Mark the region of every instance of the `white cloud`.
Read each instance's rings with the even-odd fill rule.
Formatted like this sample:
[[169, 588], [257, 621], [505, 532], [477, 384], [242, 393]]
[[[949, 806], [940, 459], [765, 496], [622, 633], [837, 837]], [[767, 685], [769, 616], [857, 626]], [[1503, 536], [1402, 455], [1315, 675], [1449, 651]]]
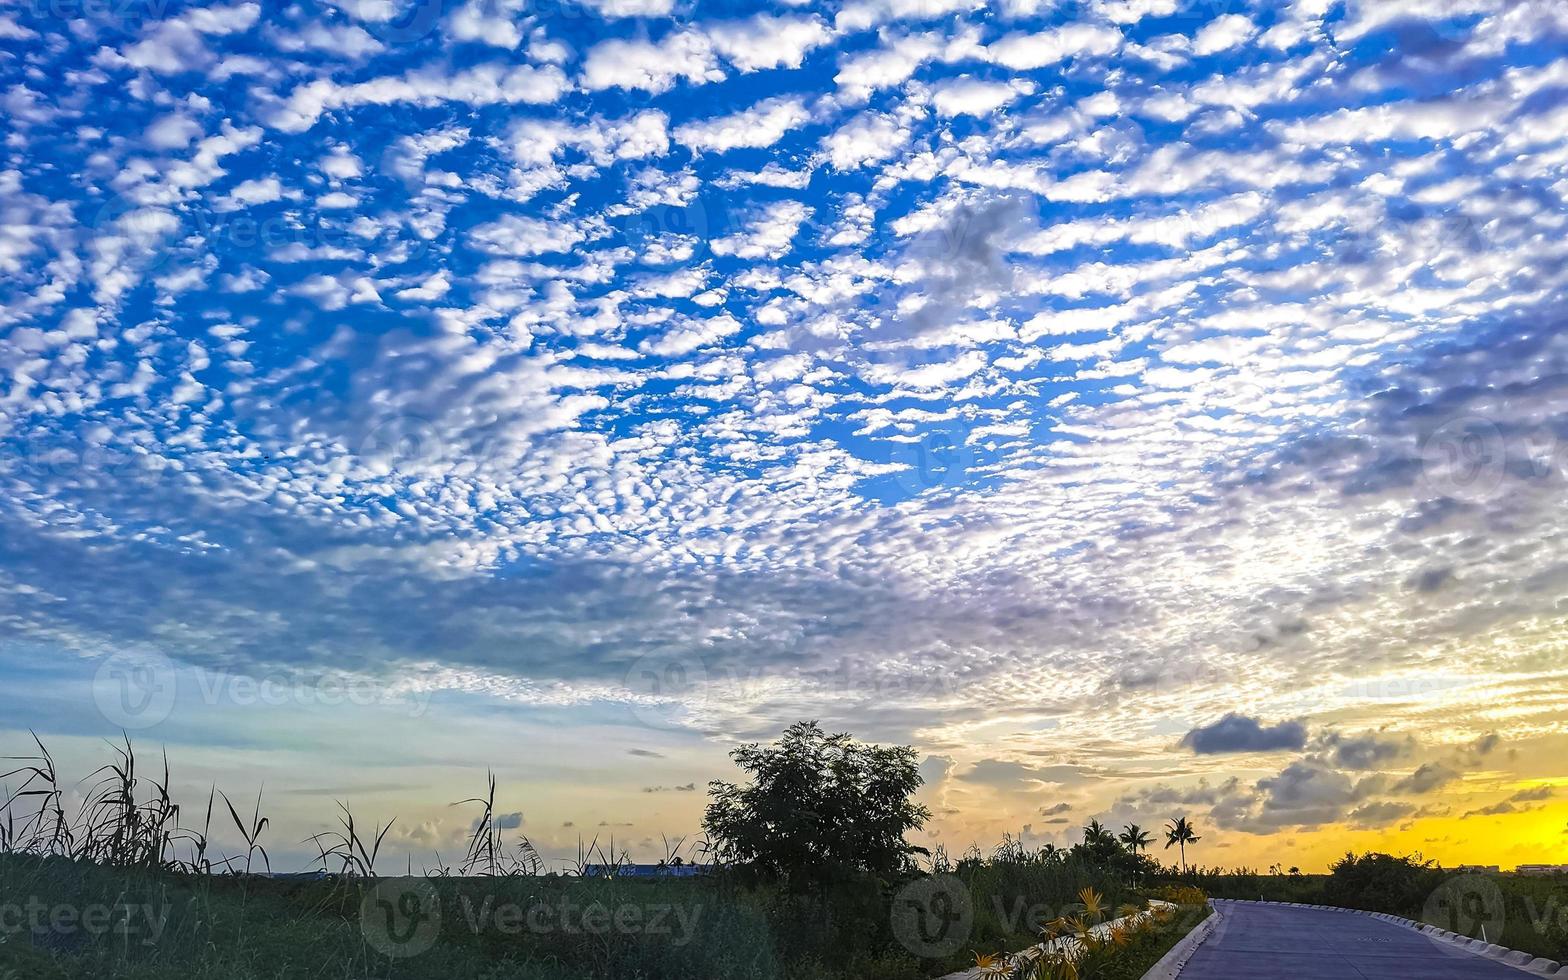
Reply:
[[611, 19], [633, 17], [659, 17], [668, 16], [673, 10], [673, 0], [580, 0], [583, 4], [594, 10], [601, 16]]
[[365, 105], [387, 105], [406, 103], [427, 106], [450, 102], [479, 106], [495, 104], [534, 104], [554, 101], [569, 87], [564, 77], [556, 67], [506, 66], [490, 62], [447, 76], [421, 70], [398, 77], [383, 77], [343, 86], [329, 79], [319, 79], [296, 87], [270, 120], [273, 126], [287, 132], [300, 132], [312, 128], [327, 110]]
[[283, 199], [285, 192], [279, 180], [274, 177], [246, 179], [235, 186], [214, 208], [221, 211], [233, 210], [258, 204], [270, 203]]
[[448, 16], [445, 23], [445, 32], [455, 40], [478, 43], [506, 49], [516, 49], [523, 43], [522, 20], [527, 14], [526, 4], [502, 0], [470, 0], [458, 6]]
[[826, 23], [816, 16], [801, 17], [758, 14], [746, 20], [706, 23], [702, 28], [716, 51], [743, 73], [776, 68], [798, 69], [809, 52], [828, 43], [833, 35]]
[[779, 259], [790, 251], [801, 226], [813, 213], [811, 208], [794, 201], [780, 201], [769, 205], [757, 216], [750, 221], [744, 231], [717, 239], [712, 244], [713, 253], [720, 255], [731, 255], [744, 259]]
[[727, 313], [707, 318], [682, 318], [672, 322], [672, 326], [659, 336], [643, 342], [639, 349], [646, 354], [659, 357], [674, 358], [683, 357], [702, 348], [713, 346], [722, 340], [741, 331], [742, 325]]
[[1017, 243], [1017, 250], [1034, 255], [1047, 255], [1088, 244], [1102, 245], [1119, 241], [1160, 245], [1172, 248], [1182, 248], [1220, 232], [1255, 220], [1263, 211], [1267, 200], [1260, 194], [1250, 192], [1208, 203], [1192, 210], [1163, 216], [1114, 220], [1082, 220], [1059, 223], [1031, 235]]
[[213, 58], [204, 41], [205, 36], [219, 37], [248, 31], [259, 20], [260, 5], [251, 1], [235, 4], [191, 8], [174, 17], [155, 22], [147, 27], [140, 40], [124, 48], [123, 59], [130, 65], [163, 74], [174, 74], [201, 69], [212, 62]]
[[674, 135], [676, 140], [698, 152], [722, 152], [741, 147], [756, 148], [771, 146], [782, 138], [785, 133], [806, 123], [811, 118], [801, 99], [792, 97], [779, 97], [763, 101], [748, 109], [726, 116], [686, 123], [676, 128]]
[[321, 171], [329, 177], [340, 180], [352, 179], [361, 176], [363, 169], [362, 163], [353, 153], [342, 147], [338, 147], [332, 152], [321, 158], [319, 166]]
[[557, 119], [523, 119], [513, 127], [510, 137], [512, 155], [520, 163], [531, 166], [546, 166], [570, 149], [580, 151], [597, 166], [606, 166], [617, 160], [633, 160], [661, 156], [669, 149], [668, 117], [659, 110], [645, 110], [632, 116], [616, 120], [595, 118], [577, 126]]
[[644, 297], [673, 298], [689, 298], [705, 287], [709, 277], [709, 271], [703, 267], [690, 267], [663, 274], [651, 274], [640, 277], [636, 284], [635, 294]]
[[310, 22], [293, 31], [281, 32], [275, 37], [275, 43], [280, 50], [295, 52], [310, 50], [324, 51], [346, 58], [355, 59], [367, 57], [382, 52], [386, 47], [371, 34], [357, 25], [338, 25]]
[[984, 116], [992, 113], [1020, 97], [1034, 92], [1034, 85], [1026, 81], [1016, 81], [1005, 83], [983, 81], [966, 76], [936, 84], [933, 90], [932, 101], [938, 113], [943, 116]]
[[1113, 23], [1131, 25], [1151, 16], [1166, 17], [1176, 13], [1178, 9], [1178, 0], [1094, 0], [1094, 10], [1100, 16]]
[[1194, 53], [1201, 56], [1210, 55], [1231, 49], [1244, 43], [1257, 33], [1257, 28], [1248, 17], [1238, 14], [1225, 14], [1204, 26], [1195, 39], [1193, 47]]
[[986, 367], [987, 357], [984, 352], [972, 350], [958, 355], [951, 360], [908, 365], [904, 364], [868, 364], [863, 371], [866, 378], [874, 383], [928, 390], [944, 388], [958, 381], [969, 378]]
[[841, 60], [834, 80], [846, 98], [856, 101], [864, 101], [874, 92], [899, 85], [911, 78], [922, 66], [930, 62], [956, 62], [980, 57], [984, 50], [978, 39], [978, 33], [970, 28], [947, 35], [933, 33], [884, 37], [879, 47], [849, 55]]
[[834, 24], [840, 32], [862, 31], [889, 21], [923, 21], [943, 18], [977, 9], [982, 5], [982, 0], [850, 0], [840, 8]]
[[509, 214], [490, 222], [476, 226], [469, 232], [469, 238], [475, 247], [491, 254], [516, 257], [525, 257], [543, 254], [565, 252], [584, 240], [586, 234], [571, 223], [535, 218], [522, 215]]
[[[1157, 20], [1166, 1], [846, 3], [840, 36], [826, 7], [794, 3], [691, 20], [692, 5], [599, 6], [656, 20], [566, 24], [512, 0], [453, 0], [424, 25], [414, 0], [338, 0], [326, 18], [215, 7], [95, 39], [66, 22], [20, 16], [25, 76], [0, 96], [18, 161], [45, 145], [81, 182], [0, 163], [0, 437], [19, 462], [0, 469], [7, 632], [54, 649], [121, 649], [144, 642], [241, 670], [293, 649], [315, 666], [435, 663], [407, 682], [567, 706], [622, 699], [625, 662], [675, 649], [746, 660], [762, 682], [686, 705], [694, 729], [762, 732], [807, 703], [869, 738], [924, 741], [950, 772], [1061, 779], [1083, 820], [1170, 746], [1167, 719], [1254, 716], [1430, 727], [1432, 700], [1344, 694], [1417, 678], [1442, 683], [1442, 738], [1470, 741], [1482, 724], [1547, 732], [1564, 711], [1539, 652], [1551, 649], [1558, 476], [1551, 468], [1568, 346], [1555, 330], [1568, 281], [1561, 202], [1567, 185], [1561, 3], [1369, 4], [1292, 0], [1258, 20]], [[1228, 856], [1259, 864], [1228, 827], [1278, 825], [1295, 781], [1333, 797], [1337, 780], [1273, 780], [1249, 795], [1210, 768], [1211, 790], [1182, 788]], [[1451, 417], [1494, 419], [1511, 440], [1495, 497], [1445, 470], [1441, 426]], [[1074, 767], [1026, 762], [969, 722], [975, 716], [1058, 719]], [[1437, 43], [1412, 51], [1350, 39], [1427, 23]], [[125, 457], [111, 480], [80, 466], [40, 466], [57, 447], [71, 460]], [[1399, 809], [1372, 798], [1324, 812], [1373, 823]], [[178, 498], [143, 491], [154, 473], [177, 476]], [[819, 679], [846, 659], [866, 685]], [[275, 569], [281, 589], [255, 589], [247, 568]], [[408, 622], [470, 623], [457, 640]]]
[[145, 138], [149, 146], [159, 149], [179, 149], [185, 147], [203, 131], [201, 125], [186, 115], [176, 113], [161, 117], [150, 124], [145, 132]]
[[867, 112], [854, 118], [824, 139], [823, 146], [830, 164], [837, 170], [851, 170], [888, 159], [899, 154], [911, 135], [905, 126], [892, 117], [881, 113]]
[[642, 90], [657, 94], [670, 90], [680, 79], [696, 84], [720, 81], [726, 76], [718, 66], [713, 46], [703, 33], [692, 30], [678, 30], [667, 35], [660, 41], [613, 39], [601, 41], [588, 51], [582, 68], [582, 85], [589, 90], [616, 88]]
[[986, 49], [991, 61], [1016, 70], [1031, 70], [1045, 67], [1078, 57], [1106, 57], [1116, 52], [1124, 41], [1120, 30], [1107, 26], [1082, 23], [1074, 23], [1037, 34], [1010, 34], [988, 45]]
[[403, 288], [396, 293], [397, 297], [404, 300], [416, 302], [425, 302], [437, 300], [446, 294], [450, 289], [450, 281], [445, 273], [438, 273], [425, 279], [417, 286]]

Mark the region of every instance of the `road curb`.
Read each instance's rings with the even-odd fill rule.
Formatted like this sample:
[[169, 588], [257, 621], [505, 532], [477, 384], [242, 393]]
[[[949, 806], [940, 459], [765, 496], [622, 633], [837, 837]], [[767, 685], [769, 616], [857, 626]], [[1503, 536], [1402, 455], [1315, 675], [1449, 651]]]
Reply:
[[1143, 975], [1142, 980], [1175, 980], [1199, 947], [1208, 937], [1222, 917], [1220, 910], [1210, 901], [1210, 914], [1177, 943], [1148, 971]]
[[1419, 932], [1436, 942], [1442, 942], [1474, 955], [1493, 960], [1534, 976], [1568, 979], [1568, 967], [1552, 960], [1451, 932], [1432, 925], [1385, 913], [1323, 905], [1245, 900], [1223, 900], [1239, 904], [1266, 905], [1334, 911], [1366, 916]]

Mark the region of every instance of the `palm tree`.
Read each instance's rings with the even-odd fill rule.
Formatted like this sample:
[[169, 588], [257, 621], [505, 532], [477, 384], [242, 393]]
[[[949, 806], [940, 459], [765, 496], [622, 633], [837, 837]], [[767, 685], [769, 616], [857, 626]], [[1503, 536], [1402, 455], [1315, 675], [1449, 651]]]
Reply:
[[1083, 830], [1083, 846], [1102, 859], [1110, 851], [1116, 851], [1116, 834], [1110, 833], [1110, 829], [1098, 820], [1090, 820]]
[[1083, 829], [1083, 839], [1081, 844], [1074, 846], [1073, 851], [1097, 866], [1111, 866], [1123, 852], [1114, 834], [1097, 820], [1091, 820]]
[[1108, 842], [1114, 843], [1116, 837], [1096, 819], [1092, 819], [1083, 830], [1084, 836], [1083, 841], [1087, 847], [1095, 849], [1104, 847]]
[[1131, 880], [1135, 885], [1140, 877], [1141, 867], [1141, 862], [1139, 858], [1139, 852], [1147, 847], [1152, 841], [1152, 836], [1136, 824], [1129, 823], [1117, 838], [1132, 856], [1132, 865]]
[[1128, 824], [1118, 838], [1123, 845], [1134, 855], [1147, 848], [1152, 841], [1152, 836], [1136, 824]]
[[1194, 833], [1194, 827], [1186, 817], [1180, 817], [1168, 822], [1166, 829], [1166, 849], [1173, 845], [1179, 845], [1184, 873], [1187, 867], [1185, 860], [1185, 844], [1190, 843], [1196, 843], [1202, 838]]

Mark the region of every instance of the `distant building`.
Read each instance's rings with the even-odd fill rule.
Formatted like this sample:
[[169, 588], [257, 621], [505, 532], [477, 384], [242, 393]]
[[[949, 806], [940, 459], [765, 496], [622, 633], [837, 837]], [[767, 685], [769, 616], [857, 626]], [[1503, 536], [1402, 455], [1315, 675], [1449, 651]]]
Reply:
[[1500, 873], [1500, 866], [1496, 865], [1459, 865], [1456, 870], [1460, 872], [1483, 873]]
[[619, 865], [603, 864], [591, 864], [584, 866], [583, 877], [659, 878], [664, 877], [695, 877], [705, 874], [710, 870], [708, 865], [679, 863], [675, 864], [623, 864]]
[[1516, 873], [1523, 875], [1547, 875], [1568, 874], [1568, 865], [1558, 864], [1522, 864], [1517, 866]]

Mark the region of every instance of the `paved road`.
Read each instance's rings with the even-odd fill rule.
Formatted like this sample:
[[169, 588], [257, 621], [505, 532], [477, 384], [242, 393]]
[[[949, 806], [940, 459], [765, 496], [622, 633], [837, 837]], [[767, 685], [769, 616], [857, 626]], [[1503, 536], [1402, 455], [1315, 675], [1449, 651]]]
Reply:
[[1441, 943], [1408, 928], [1350, 912], [1215, 901], [1224, 918], [1189, 961], [1180, 976], [1182, 980], [1412, 980], [1525, 980], [1529, 974]]

